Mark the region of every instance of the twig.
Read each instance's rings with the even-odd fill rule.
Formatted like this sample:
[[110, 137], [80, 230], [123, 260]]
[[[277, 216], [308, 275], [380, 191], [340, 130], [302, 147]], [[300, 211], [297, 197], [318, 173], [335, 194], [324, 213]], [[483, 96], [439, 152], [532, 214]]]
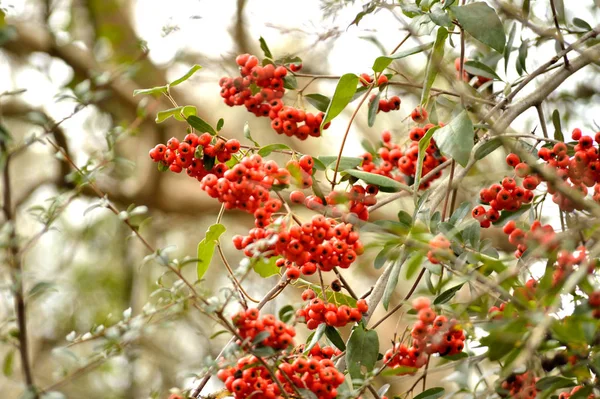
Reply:
[[[553, 18], [557, 33], [558, 41], [560, 47], [562, 52], [564, 52], [565, 48], [564, 39], [559, 25], [556, 8], [554, 0], [550, 0], [551, 10], [552, 10]], [[564, 59], [565, 68], [569, 68], [569, 62], [566, 52], [563, 57]]]
[[548, 139], [548, 134], [547, 127], [544, 116], [543, 111], [542, 104], [540, 103], [535, 106], [537, 111], [544, 138]]
[[408, 299], [412, 296], [424, 274], [426, 269], [423, 267], [420, 272], [416, 280], [404, 299], [404, 301], [397, 305], [391, 310], [382, 317], [381, 319], [374, 323], [371, 329], [375, 329], [375, 328], [401, 308]]
[[371, 84], [354, 111], [351, 116], [346, 129], [345, 133], [343, 137], [335, 167], [333, 176], [331, 184], [331, 189], [333, 190], [337, 184], [336, 180], [341, 159], [345, 144], [351, 128], [352, 124], [362, 105], [368, 97], [375, 85]]
[[12, 186], [9, 169], [10, 165], [10, 159], [4, 139], [0, 137], [0, 154], [6, 154], [2, 172], [3, 194], [3, 200], [2, 209], [6, 222], [10, 223], [9, 244], [7, 249], [12, 281], [14, 288], [14, 303], [16, 319], [19, 332], [18, 336], [21, 361], [21, 367], [25, 383], [27, 387], [34, 399], [40, 398], [35, 387], [31, 365], [28, 353], [27, 319], [23, 288], [23, 276], [22, 259], [19, 253], [18, 240], [16, 232], [16, 214], [12, 209]]
[[338, 267], [334, 267], [334, 272], [341, 282], [346, 290], [354, 300], [359, 298], [357, 296], [350, 286], [343, 276], [337, 268]]

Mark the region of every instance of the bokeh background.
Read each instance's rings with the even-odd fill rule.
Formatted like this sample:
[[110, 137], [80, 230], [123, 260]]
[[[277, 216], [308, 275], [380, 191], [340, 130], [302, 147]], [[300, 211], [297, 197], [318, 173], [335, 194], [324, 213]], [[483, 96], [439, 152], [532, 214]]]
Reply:
[[[350, 26], [364, 2], [327, 0], [279, 1], [249, 0], [0, 0], [0, 93], [1, 121], [13, 138], [12, 146], [22, 145], [51, 127], [50, 138], [67, 150], [71, 159], [87, 172], [120, 210], [134, 205], [148, 208], [139, 218], [141, 232], [155, 248], [167, 248], [170, 258], [192, 258], [208, 226], [215, 222], [220, 205], [200, 191], [197, 182], [184, 176], [158, 172], [146, 153], [152, 146], [173, 136], [184, 137], [185, 125], [171, 120], [158, 125], [153, 121], [157, 111], [172, 107], [166, 99], [131, 95], [134, 90], [162, 85], [182, 75], [195, 63], [204, 69], [171, 92], [180, 105], [196, 105], [199, 115], [214, 125], [219, 118], [225, 118], [224, 136], [242, 140], [246, 122], [259, 144], [285, 143], [302, 153], [327, 156], [336, 153], [350, 114], [341, 114], [321, 139], [302, 142], [275, 135], [266, 119], [259, 119], [240, 108], [228, 108], [219, 97], [218, 78], [236, 73], [234, 58], [239, 53], [261, 54], [258, 39], [262, 35], [275, 55], [298, 54], [304, 61], [304, 73], [335, 74], [368, 72], [375, 57], [389, 52], [405, 37], [407, 20], [396, 6], [381, 10]], [[155, 317], [135, 317], [160, 306], [166, 296], [177, 296], [177, 285], [158, 263], [145, 258], [148, 254], [120, 219], [104, 208], [88, 185], [76, 186], [80, 176], [49, 146], [40, 140], [14, 157], [11, 164], [12, 192], [17, 212], [17, 231], [24, 242], [31, 242], [25, 253], [23, 278], [26, 289], [33, 370], [38, 385], [58, 390], [70, 398], [129, 398], [166, 397], [171, 387], [188, 388], [209, 357], [214, 357], [228, 338], [225, 334], [209, 339], [220, 328], [197, 311], [177, 305]], [[561, 111], [566, 131], [578, 125], [588, 132], [597, 130], [600, 75], [589, 69], [568, 81], [544, 112], [549, 116], [555, 107]], [[0, 397], [17, 398], [23, 389], [14, 342], [14, 317], [8, 270], [2, 265], [0, 277], [0, 351], [4, 372], [0, 377]], [[382, 129], [390, 129], [398, 140], [405, 141], [410, 124], [406, 117], [418, 102], [420, 91], [397, 88], [393, 91], [403, 99], [400, 113], [380, 114], [373, 129], [367, 126], [366, 109], [359, 115], [350, 134], [345, 155], [360, 155], [362, 138], [376, 142]], [[244, 233], [254, 223], [249, 215], [226, 211], [222, 222], [229, 228], [221, 241], [234, 265], [241, 259], [230, 243], [231, 236]], [[497, 166], [503, 155], [501, 150], [488, 159], [489, 169], [478, 168], [460, 195], [472, 199], [482, 183], [494, 180], [504, 172]], [[371, 267], [375, 253], [367, 252], [345, 277], [364, 293], [380, 273]], [[420, 54], [394, 64], [406, 80], [421, 83], [426, 57]], [[575, 11], [568, 1], [564, 10], [566, 22], [577, 16], [594, 25], [600, 20], [597, 2], [585, 0]], [[230, 284], [220, 260], [215, 257], [202, 287], [210, 294]], [[554, 43], [546, 42], [531, 50], [526, 64], [530, 71], [553, 55]], [[68, 343], [89, 332], [96, 334], [122, 320], [126, 322], [115, 336], [74, 345]], [[277, 280], [251, 275], [244, 284], [251, 295], [261, 297]], [[399, 209], [410, 211], [410, 202], [398, 201], [374, 213], [373, 218], [394, 218]], [[382, 351], [403, 324], [393, 317], [380, 331]], [[336, 81], [318, 80], [304, 92], [331, 95]], [[528, 132], [536, 125], [534, 110], [518, 119], [516, 131]], [[550, 20], [546, 5], [533, 2], [532, 17], [544, 23]], [[273, 313], [290, 300], [285, 294], [267, 306]], [[400, 282], [395, 301], [403, 296], [411, 282]], [[469, 58], [485, 57], [477, 47], [467, 49]], [[195, 270], [192, 263], [183, 271], [193, 282]], [[205, 393], [219, 389], [218, 381], [210, 381]], [[517, 32], [521, 41], [533, 37], [528, 31]], [[449, 63], [458, 55], [458, 48], [446, 54]], [[440, 106], [441, 121], [451, 113]], [[413, 27], [425, 36], [429, 27]], [[499, 247], [506, 245], [491, 232]], [[514, 80], [514, 64], [507, 69]], [[293, 301], [299, 292], [289, 289]], [[442, 79], [435, 85], [449, 87]], [[412, 38], [405, 46], [417, 45]], [[299, 88], [309, 81], [300, 79]]]

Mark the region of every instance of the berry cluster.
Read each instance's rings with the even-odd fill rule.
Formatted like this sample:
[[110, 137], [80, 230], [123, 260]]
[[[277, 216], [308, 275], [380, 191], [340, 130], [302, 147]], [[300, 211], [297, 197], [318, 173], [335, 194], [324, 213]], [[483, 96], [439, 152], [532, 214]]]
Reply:
[[[588, 254], [585, 247], [581, 245], [577, 250], [576, 254], [567, 250], [561, 250], [558, 252], [556, 262], [554, 266], [553, 281], [553, 286], [555, 286], [564, 280], [574, 270], [574, 266], [578, 266], [586, 262]], [[596, 263], [592, 261], [588, 267], [588, 271], [590, 274], [594, 272]], [[590, 306], [595, 307], [591, 302], [590, 301]], [[594, 316], [597, 315], [595, 311]], [[590, 300], [592, 297], [590, 294]]]
[[[422, 128], [418, 127], [414, 128], [409, 132], [409, 136], [412, 141], [408, 148], [402, 151], [400, 145], [391, 142], [392, 136], [389, 131], [382, 132], [382, 145], [377, 152], [381, 162], [374, 162], [374, 156], [370, 153], [364, 153], [363, 158], [362, 169], [367, 172], [378, 174], [388, 177], [400, 182], [405, 182], [405, 175], [413, 179], [416, 173], [418, 158], [418, 142], [426, 133], [431, 128], [436, 125], [428, 124]], [[421, 176], [425, 175], [442, 163], [446, 161], [446, 158], [440, 154], [434, 140], [432, 139], [424, 157]], [[420, 188], [425, 189], [429, 187], [431, 181], [441, 177], [441, 170], [430, 180], [421, 184]]]
[[368, 305], [364, 299], [358, 299], [355, 309], [345, 305], [338, 306], [332, 303], [325, 303], [322, 299], [318, 298], [313, 290], [307, 289], [302, 294], [302, 299], [309, 302], [306, 307], [297, 311], [296, 316], [304, 319], [309, 330], [315, 330], [320, 324], [325, 323], [329, 326], [338, 327], [342, 327], [350, 323], [354, 323], [360, 321], [363, 315], [368, 312]]
[[292, 159], [286, 164], [286, 168], [291, 174], [295, 181], [296, 185], [304, 189], [311, 187], [313, 184], [312, 176], [313, 172], [314, 162], [313, 158], [309, 155], [304, 155], [297, 160]]
[[511, 244], [517, 247], [515, 255], [519, 259], [530, 246], [534, 245], [543, 249], [544, 251], [549, 250], [554, 250], [558, 245], [558, 241], [554, 230], [550, 224], [542, 225], [538, 219], [534, 221], [527, 232], [517, 227], [516, 223], [513, 219], [504, 225], [503, 232], [509, 236], [508, 239]]
[[[244, 311], [239, 312], [232, 318], [233, 322], [237, 329], [237, 334], [243, 339], [253, 342], [256, 336], [265, 332], [270, 334], [259, 343], [263, 346], [267, 346], [278, 350], [286, 348], [293, 343], [293, 338], [296, 333], [294, 329], [281, 321], [276, 320], [275, 316], [268, 314], [259, 319], [260, 311], [255, 308], [251, 308]], [[241, 345], [243, 343], [237, 342]]]
[[[522, 183], [522, 187], [518, 186], [516, 180], [511, 177], [505, 177], [500, 184], [493, 184], [489, 187], [485, 188], [480, 191], [480, 198], [482, 203], [491, 205], [488, 211], [481, 205], [474, 208], [471, 215], [479, 222], [482, 228], [486, 228], [490, 227], [492, 223], [497, 221], [500, 216], [499, 212], [504, 210], [513, 211], [520, 209], [523, 204], [531, 203], [534, 197], [533, 191], [539, 184], [539, 179], [535, 176], [527, 176]], [[512, 155], [517, 156], [511, 153], [507, 158], [507, 162], [511, 162], [510, 159]], [[517, 165], [526, 165], [517, 162]]]
[[188, 175], [199, 180], [211, 172], [218, 173], [226, 165], [218, 164], [215, 165], [215, 161], [226, 162], [232, 158], [232, 154], [239, 152], [240, 144], [238, 140], [233, 139], [229, 140], [215, 139], [208, 133], [197, 136], [194, 132], [186, 135], [182, 143], [177, 138], [173, 137], [166, 144], [158, 144], [148, 152], [152, 160], [163, 165], [173, 172], [178, 173], [185, 169]]
[[[344, 374], [336, 369], [332, 360], [318, 356], [313, 357], [309, 353], [309, 357], [301, 355], [292, 360], [281, 362], [278, 366], [275, 376], [287, 394], [293, 394], [299, 389], [306, 389], [310, 391], [319, 399], [333, 399], [337, 397], [337, 389], [345, 380]], [[237, 361], [236, 366], [219, 370], [217, 375], [225, 384], [227, 390], [231, 392], [236, 399], [254, 398], [277, 399], [283, 396], [278, 384], [273, 379], [266, 367], [260, 364], [259, 359], [253, 356], [246, 356]]]
[[[393, 96], [388, 99], [380, 99], [378, 103], [378, 107], [377, 112], [388, 112], [400, 109], [401, 101], [400, 96]], [[376, 98], [376, 95], [371, 95], [369, 102], [369, 108], [373, 102]]]
[[[306, 112], [284, 104], [283, 97], [285, 93], [284, 80], [288, 72], [284, 65], [276, 66], [272, 64], [261, 66], [257, 57], [247, 54], [237, 56], [236, 61], [240, 68], [240, 77], [224, 77], [220, 79], [221, 95], [228, 106], [243, 106], [258, 117], [269, 117], [272, 121], [271, 126], [277, 133], [286, 135], [290, 137], [294, 136], [302, 140], [306, 139], [310, 136], [317, 137], [321, 136], [321, 125], [324, 114], [320, 112], [316, 114]], [[288, 67], [293, 71], [299, 70], [298, 64], [292, 64]], [[324, 130], [329, 127], [329, 123], [323, 126]], [[259, 90], [254, 94], [253, 89]]]
[[[419, 319], [414, 325], [411, 331], [412, 345], [409, 349], [407, 345], [398, 343], [384, 354], [384, 362], [391, 368], [421, 368], [427, 361], [428, 356], [437, 353], [441, 356], [452, 355], [462, 352], [464, 345], [465, 336], [463, 330], [458, 327], [455, 319], [449, 320], [444, 315], [437, 315], [435, 311], [431, 308], [431, 301], [427, 298], [422, 297], [413, 300], [413, 308], [417, 310]], [[399, 374], [406, 374], [412, 372], [409, 370], [399, 371]]]
[[498, 393], [500, 397], [506, 398], [525, 399], [534, 399], [537, 395], [537, 390], [535, 385], [538, 379], [533, 376], [529, 371], [521, 374], [511, 374], [506, 380], [501, 383], [501, 389]]
[[327, 218], [321, 215], [314, 215], [310, 222], [292, 226], [289, 230], [284, 230], [281, 225], [279, 231], [272, 227], [265, 229], [258, 227], [250, 231], [248, 236], [235, 236], [233, 240], [235, 247], [239, 250], [244, 249], [246, 256], [252, 256], [258, 245], [259, 251], [268, 256], [282, 255], [276, 264], [287, 269], [286, 275], [291, 279], [297, 279], [301, 274], [310, 275], [316, 272], [317, 268], [323, 271], [330, 271], [335, 267], [347, 268], [355, 261], [357, 256], [364, 252], [364, 248], [351, 224], [343, 223], [338, 223], [335, 219]]
[[203, 177], [201, 181], [201, 188], [208, 193], [211, 197], [216, 198], [228, 209], [240, 209], [255, 215], [256, 225], [262, 227], [270, 223], [271, 215], [279, 210], [282, 204], [280, 200], [270, 198], [270, 191], [274, 185], [289, 185], [290, 174], [287, 169], [279, 167], [275, 161], [264, 162], [261, 156], [256, 154], [244, 158], [237, 164], [230, 169], [225, 164], [220, 164], [221, 169]]
[[451, 249], [451, 243], [446, 237], [441, 234], [437, 234], [429, 243], [429, 250], [427, 254], [428, 259], [431, 263], [436, 264], [440, 263], [440, 260], [446, 258], [453, 253]]
[[[581, 130], [577, 128], [572, 131], [572, 139], [578, 142], [573, 149], [575, 152], [573, 156], [569, 156], [567, 144], [563, 143], [556, 143], [552, 148], [542, 147], [538, 152], [538, 156], [551, 167], [556, 169], [557, 174], [571, 187], [579, 191], [585, 196], [588, 192], [588, 188], [593, 186], [600, 182], [600, 161], [598, 148], [594, 146], [594, 139], [589, 136], [583, 136]], [[552, 200], [564, 211], [571, 212], [576, 209], [581, 210], [577, 205], [556, 190], [556, 187], [548, 182], [547, 187], [548, 193], [553, 195]], [[600, 144], [600, 132], [595, 135], [595, 142]], [[600, 195], [595, 195], [595, 201], [600, 199]], [[599, 192], [600, 188], [595, 188], [595, 194]]]

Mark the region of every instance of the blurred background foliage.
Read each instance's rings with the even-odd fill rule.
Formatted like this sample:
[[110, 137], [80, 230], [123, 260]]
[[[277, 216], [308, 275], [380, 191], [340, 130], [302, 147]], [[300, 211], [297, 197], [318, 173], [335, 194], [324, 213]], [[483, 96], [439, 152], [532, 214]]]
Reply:
[[[26, 294], [33, 372], [38, 385], [62, 392], [68, 398], [128, 398], [165, 397], [171, 387], [188, 387], [207, 359], [215, 356], [228, 338], [226, 334], [208, 340], [219, 328], [186, 304], [172, 275], [153, 258], [120, 219], [105, 209], [85, 179], [92, 179], [120, 210], [135, 207], [140, 231], [155, 248], [167, 248], [170, 259], [194, 258], [197, 243], [216, 218], [220, 205], [200, 191], [197, 182], [182, 175], [159, 173], [147, 155], [148, 148], [173, 136], [183, 137], [185, 125], [171, 120], [161, 124], [154, 123], [156, 111], [172, 107], [164, 98], [132, 97], [133, 90], [161, 85], [183, 74], [194, 63], [205, 67], [172, 93], [180, 105], [195, 104], [201, 117], [213, 124], [221, 117], [225, 119], [224, 136], [243, 140], [243, 126], [247, 121], [253, 136], [261, 145], [282, 141], [302, 153], [332, 155], [350, 115], [342, 114], [321, 140], [298, 141], [274, 135], [267, 122], [250, 116], [246, 111], [226, 107], [219, 96], [218, 78], [235, 72], [235, 55], [248, 52], [260, 55], [258, 36], [263, 36], [274, 53], [300, 55], [307, 73], [332, 74], [369, 71], [375, 57], [391, 51], [405, 35], [408, 22], [397, 7], [382, 8], [350, 27], [351, 22], [373, 2], [338, 1], [180, 0], [163, 1], [153, 0], [0, 0], [0, 90], [1, 122], [11, 137], [10, 148], [27, 147], [11, 158], [12, 198], [16, 210], [18, 235], [26, 246], [23, 280]], [[3, 366], [0, 385], [1, 397], [14, 398], [22, 393], [9, 271], [3, 260], [0, 278], [0, 356]], [[551, 104], [562, 112], [564, 124], [594, 128], [593, 104], [599, 101], [600, 75], [581, 73], [562, 88]], [[419, 89], [394, 88], [403, 101], [401, 114], [379, 115], [374, 128], [367, 128], [366, 112], [357, 119], [346, 150], [349, 155], [361, 154], [361, 138], [375, 142], [384, 127], [405, 140], [409, 124], [405, 116], [418, 103]], [[229, 242], [232, 235], [244, 233], [254, 223], [249, 215], [234, 211], [226, 212], [222, 222], [229, 229], [222, 240], [232, 264], [242, 259]], [[372, 267], [373, 254], [367, 253], [347, 277], [366, 290], [378, 274]], [[393, 65], [409, 81], [422, 82], [426, 57], [420, 54]], [[200, 288], [213, 293], [230, 283], [216, 257]], [[531, 69], [554, 51], [552, 43], [531, 43], [527, 63]], [[251, 296], [260, 297], [277, 280], [251, 275], [245, 283]], [[86, 174], [74, 173], [68, 162], [43, 141], [33, 142], [31, 138], [47, 133]], [[591, 0], [577, 10], [565, 9], [567, 20], [574, 15], [598, 21], [598, 5]], [[375, 212], [374, 218], [394, 217], [398, 209], [410, 207], [401, 201]], [[318, 80], [307, 91], [331, 95], [335, 82]], [[494, 180], [503, 170], [478, 168], [473, 181]], [[387, 345], [398, 326], [392, 321], [380, 332], [380, 340]], [[535, 114], [526, 114], [518, 121], [524, 132], [534, 127]], [[547, 10], [533, 2], [532, 15], [547, 21]], [[267, 306], [274, 313], [288, 301], [282, 296]], [[468, 58], [486, 58], [479, 48], [469, 48]], [[183, 272], [193, 282], [195, 269], [187, 266]], [[10, 225], [1, 222], [3, 245]], [[87, 332], [104, 338], [74, 343], [89, 338]], [[449, 115], [442, 103], [440, 120]], [[457, 55], [457, 48], [447, 57], [450, 63]], [[207, 387], [206, 392], [217, 390], [216, 382]], [[406, 288], [399, 284], [398, 299]]]

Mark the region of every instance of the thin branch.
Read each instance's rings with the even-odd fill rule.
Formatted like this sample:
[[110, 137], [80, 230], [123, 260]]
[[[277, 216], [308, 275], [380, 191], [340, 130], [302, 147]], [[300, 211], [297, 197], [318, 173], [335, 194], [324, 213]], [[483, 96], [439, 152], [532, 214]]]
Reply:
[[[554, 22], [556, 29], [558, 40], [561, 49], [564, 53], [565, 47], [565, 45], [563, 36], [559, 25], [555, 2], [554, 0], [549, 0], [550, 2]], [[569, 61], [566, 53], [563, 57], [564, 59], [565, 68], [569, 68]]]
[[10, 159], [4, 139], [0, 138], [0, 153], [5, 155], [2, 173], [3, 197], [2, 211], [6, 222], [10, 224], [9, 232], [8, 259], [10, 267], [14, 293], [14, 303], [16, 319], [19, 332], [18, 337], [22, 371], [25, 383], [30, 393], [34, 399], [40, 398], [35, 387], [31, 365], [28, 353], [28, 348], [27, 317], [23, 286], [23, 275], [22, 260], [18, 243], [18, 238], [16, 232], [16, 215], [13, 211], [12, 206], [12, 183], [10, 177]]

